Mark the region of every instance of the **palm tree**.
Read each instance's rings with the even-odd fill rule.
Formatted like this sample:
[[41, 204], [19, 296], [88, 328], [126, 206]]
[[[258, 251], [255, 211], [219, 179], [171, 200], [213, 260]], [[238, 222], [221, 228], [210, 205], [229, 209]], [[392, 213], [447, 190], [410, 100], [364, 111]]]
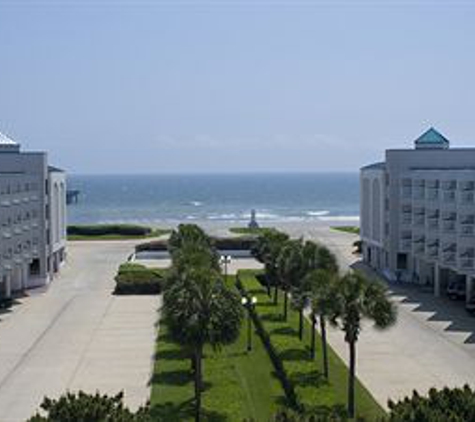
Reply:
[[277, 264], [278, 258], [281, 250], [290, 237], [288, 235], [275, 229], [269, 229], [259, 236], [255, 246], [252, 251], [257, 260], [264, 264], [265, 268], [266, 283], [267, 287], [267, 292], [270, 297], [271, 293], [271, 284], [274, 284], [274, 303], [277, 304], [278, 300], [279, 276], [278, 278]]
[[240, 298], [237, 292], [227, 287], [219, 273], [211, 268], [203, 267], [188, 267], [180, 272], [176, 272], [172, 283], [169, 283], [164, 295], [164, 308], [165, 322], [169, 328], [171, 337], [178, 343], [192, 351], [192, 357], [194, 364], [195, 404], [195, 420], [200, 422], [201, 416], [202, 369], [203, 349], [207, 343], [216, 348], [236, 340], [238, 336], [242, 319], [242, 308], [240, 304]]
[[315, 326], [318, 315], [320, 325], [320, 329], [322, 348], [322, 354], [324, 374], [325, 378], [329, 379], [329, 371], [327, 347], [326, 325], [328, 317], [332, 312], [334, 304], [334, 294], [336, 274], [327, 270], [319, 269], [313, 271], [307, 275], [306, 279], [311, 288], [311, 314], [312, 328], [311, 351], [311, 358], [314, 359], [315, 355]]
[[197, 225], [193, 224], [180, 224], [177, 229], [172, 232], [168, 241], [168, 249], [172, 258], [176, 252], [180, 251], [183, 246], [187, 244], [199, 245], [203, 248], [206, 248], [210, 250], [214, 250], [213, 240], [210, 238], [202, 228]]
[[[283, 318], [286, 322], [288, 314], [288, 297], [291, 286], [297, 286], [303, 276], [305, 268], [303, 264], [302, 245], [301, 240], [291, 240], [286, 242], [281, 251], [277, 262], [277, 266], [280, 282], [284, 295]], [[301, 308], [299, 313], [300, 317], [300, 321], [299, 326], [303, 326], [303, 308]]]
[[337, 288], [333, 290], [334, 294], [334, 305], [332, 309], [331, 322], [341, 328], [345, 335], [345, 340], [348, 344], [349, 348], [349, 370], [348, 393], [348, 412], [350, 417], [354, 417], [355, 413], [355, 390], [356, 344], [362, 328], [361, 323], [362, 319], [367, 318], [373, 321], [375, 327], [379, 329], [385, 329], [395, 323], [397, 315], [395, 306], [388, 297], [386, 290], [382, 284], [376, 281], [370, 280], [359, 272], [350, 272], [337, 281]]

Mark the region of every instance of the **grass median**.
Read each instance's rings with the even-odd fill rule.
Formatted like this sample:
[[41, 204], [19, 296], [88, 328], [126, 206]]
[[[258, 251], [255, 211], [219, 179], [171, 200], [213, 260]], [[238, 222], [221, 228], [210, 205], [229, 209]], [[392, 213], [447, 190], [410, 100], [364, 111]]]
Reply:
[[[204, 421], [232, 421], [241, 422], [245, 419], [257, 421], [267, 421], [280, 409], [286, 405], [285, 395], [278, 379], [275, 375], [273, 366], [259, 337], [253, 331], [253, 347], [250, 352], [246, 352], [247, 340], [247, 320], [243, 320], [240, 336], [236, 342], [217, 351], [206, 346], [203, 364], [205, 390], [202, 397]], [[165, 323], [161, 323], [156, 348], [156, 359], [152, 383], [151, 405], [154, 416], [159, 420], [186, 421], [194, 419], [194, 393], [190, 359], [184, 349], [171, 341]]]
[[[269, 339], [274, 351], [282, 365], [285, 377], [293, 388], [297, 404], [308, 412], [322, 412], [337, 407], [346, 407], [347, 401], [347, 385], [348, 369], [344, 363], [330, 347], [329, 350], [329, 360], [330, 378], [328, 382], [324, 377], [321, 362], [321, 345], [320, 340], [317, 336], [316, 360], [311, 360], [309, 348], [310, 334], [310, 323], [306, 323], [304, 340], [300, 341], [298, 337], [298, 312], [290, 310], [287, 323], [282, 318], [282, 302], [274, 306], [273, 299], [268, 296], [265, 289], [256, 278], [256, 271], [250, 270], [241, 270], [239, 274], [242, 285], [249, 295], [257, 297], [256, 312]], [[369, 420], [375, 420], [385, 415], [384, 411], [360, 382], [357, 380], [356, 391], [356, 399], [357, 415], [365, 417]]]

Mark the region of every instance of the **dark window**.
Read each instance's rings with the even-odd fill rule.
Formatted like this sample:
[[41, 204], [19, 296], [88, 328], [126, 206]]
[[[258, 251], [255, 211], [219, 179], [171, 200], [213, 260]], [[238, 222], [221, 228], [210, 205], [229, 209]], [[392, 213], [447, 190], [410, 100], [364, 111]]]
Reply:
[[397, 269], [402, 270], [406, 270], [407, 268], [407, 254], [405, 253], [398, 253], [397, 256]]

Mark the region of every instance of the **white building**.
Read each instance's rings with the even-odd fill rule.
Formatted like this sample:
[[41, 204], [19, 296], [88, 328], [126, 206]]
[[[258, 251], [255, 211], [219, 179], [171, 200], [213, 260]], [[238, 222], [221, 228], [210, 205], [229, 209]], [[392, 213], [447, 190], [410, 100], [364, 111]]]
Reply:
[[29, 288], [46, 285], [58, 270], [65, 257], [66, 235], [66, 179], [63, 171], [47, 165], [47, 154], [43, 152], [22, 152], [18, 144], [0, 133], [0, 297], [9, 297], [16, 292]]
[[432, 289], [436, 295], [455, 290], [469, 302], [474, 300], [475, 251], [475, 148], [451, 148], [448, 140], [435, 130], [431, 128], [416, 140], [414, 149], [387, 150], [385, 161], [361, 168], [360, 174], [361, 200], [360, 220], [363, 255], [364, 261], [390, 278], [420, 284]]

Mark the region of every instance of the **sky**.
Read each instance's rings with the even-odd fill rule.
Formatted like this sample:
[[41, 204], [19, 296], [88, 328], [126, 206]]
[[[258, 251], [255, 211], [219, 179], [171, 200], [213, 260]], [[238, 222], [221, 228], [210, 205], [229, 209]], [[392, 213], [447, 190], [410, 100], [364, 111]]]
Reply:
[[360, 166], [383, 159], [385, 148], [412, 147], [412, 141], [431, 125], [439, 130], [457, 146], [475, 145], [475, 1], [213, 1], [114, 1], [98, 0], [68, 1], [0, 0], [0, 131], [20, 142], [24, 150], [47, 150], [52, 163], [72, 173], [174, 173], [356, 171]]

